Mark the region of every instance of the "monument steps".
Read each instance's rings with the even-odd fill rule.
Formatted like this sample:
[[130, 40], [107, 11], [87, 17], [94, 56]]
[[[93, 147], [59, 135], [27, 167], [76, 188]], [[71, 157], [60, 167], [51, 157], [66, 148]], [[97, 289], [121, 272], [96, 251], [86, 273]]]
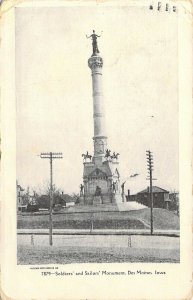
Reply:
[[79, 205], [67, 208], [66, 211], [69, 212], [92, 212], [92, 211], [94, 212], [99, 211], [97, 212], [104, 211], [119, 211], [118, 206], [115, 204], [100, 204], [96, 205], [95, 204], [91, 205]]
[[129, 202], [119, 203], [117, 204], [119, 209], [119, 211], [132, 210], [138, 210], [143, 209], [148, 207], [135, 201], [131, 201], [133, 202]]
[[122, 203], [120, 202], [118, 203], [101, 204], [95, 205], [78, 205], [67, 208], [66, 209], [65, 211], [70, 213], [87, 212], [97, 212], [105, 211], [103, 212], [121, 211], [140, 210], [148, 207], [136, 202], [126, 202]]

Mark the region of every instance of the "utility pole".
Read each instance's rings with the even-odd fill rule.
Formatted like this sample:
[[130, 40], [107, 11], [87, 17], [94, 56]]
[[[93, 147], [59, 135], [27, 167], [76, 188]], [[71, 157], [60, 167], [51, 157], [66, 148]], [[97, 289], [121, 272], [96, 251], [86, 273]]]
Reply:
[[52, 246], [53, 244], [52, 236], [53, 226], [52, 214], [53, 204], [53, 159], [61, 159], [63, 158], [62, 153], [59, 153], [49, 152], [47, 153], [42, 153], [40, 154], [40, 158], [45, 159], [49, 159], [50, 161], [50, 201], [49, 218], [49, 245]]
[[149, 177], [146, 179], [150, 181], [150, 189], [149, 194], [150, 192], [151, 212], [150, 218], [151, 220], [151, 235], [153, 235], [153, 196], [152, 183], [153, 177], [152, 179], [153, 163], [153, 155], [151, 151], [150, 150], [146, 151], [147, 161], [147, 162]]

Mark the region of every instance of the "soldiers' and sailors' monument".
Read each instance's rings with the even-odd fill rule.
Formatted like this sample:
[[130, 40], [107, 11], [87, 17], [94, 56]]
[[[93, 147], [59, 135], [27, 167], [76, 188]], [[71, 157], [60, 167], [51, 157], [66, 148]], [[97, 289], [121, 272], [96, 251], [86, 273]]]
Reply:
[[90, 155], [88, 152], [81, 155], [84, 157], [83, 164], [83, 183], [80, 187], [80, 204], [85, 205], [91, 205], [114, 204], [124, 202], [124, 186], [120, 187], [120, 175], [118, 169], [119, 164], [118, 159], [119, 153], [109, 150], [107, 144], [107, 138], [105, 122], [104, 100], [103, 95], [102, 73], [103, 61], [98, 48], [97, 40], [98, 36], [93, 29], [93, 33], [86, 38], [92, 38], [92, 47], [93, 52], [91, 56], [88, 60], [88, 65], [91, 70], [92, 81], [93, 101], [94, 138], [93, 136], [94, 146], [94, 155]]

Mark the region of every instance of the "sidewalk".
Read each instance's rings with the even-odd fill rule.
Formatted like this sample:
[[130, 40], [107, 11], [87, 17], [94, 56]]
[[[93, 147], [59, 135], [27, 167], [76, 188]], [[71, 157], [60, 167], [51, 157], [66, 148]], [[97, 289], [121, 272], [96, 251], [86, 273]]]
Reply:
[[178, 263], [180, 260], [180, 238], [172, 236], [161, 236], [139, 235], [95, 235], [89, 234], [83, 235], [79, 234], [69, 235], [53, 235], [53, 245], [49, 246], [49, 235], [47, 234], [42, 235], [38, 234], [20, 234], [17, 236], [18, 262], [20, 264], [51, 264], [55, 263], [59, 264], [80, 263], [86, 263], [90, 262], [95, 263], [136, 262], [157, 262]]

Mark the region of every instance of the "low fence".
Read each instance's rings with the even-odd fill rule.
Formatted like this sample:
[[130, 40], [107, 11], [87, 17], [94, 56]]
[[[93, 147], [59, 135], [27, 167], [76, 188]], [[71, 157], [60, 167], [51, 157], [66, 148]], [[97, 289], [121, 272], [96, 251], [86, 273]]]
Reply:
[[[113, 248], [111, 247], [118, 248], [140, 248], [171, 249], [179, 249], [180, 243], [179, 238], [166, 236], [156, 236], [122, 235], [62, 235], [53, 235], [53, 246], [58, 247], [56, 246], [67, 247], [87, 247], [104, 248], [108, 247]], [[49, 235], [43, 235], [33, 234], [23, 235], [21, 234], [17, 236], [17, 241], [18, 245], [28, 245], [41, 247], [42, 246], [49, 246]]]

